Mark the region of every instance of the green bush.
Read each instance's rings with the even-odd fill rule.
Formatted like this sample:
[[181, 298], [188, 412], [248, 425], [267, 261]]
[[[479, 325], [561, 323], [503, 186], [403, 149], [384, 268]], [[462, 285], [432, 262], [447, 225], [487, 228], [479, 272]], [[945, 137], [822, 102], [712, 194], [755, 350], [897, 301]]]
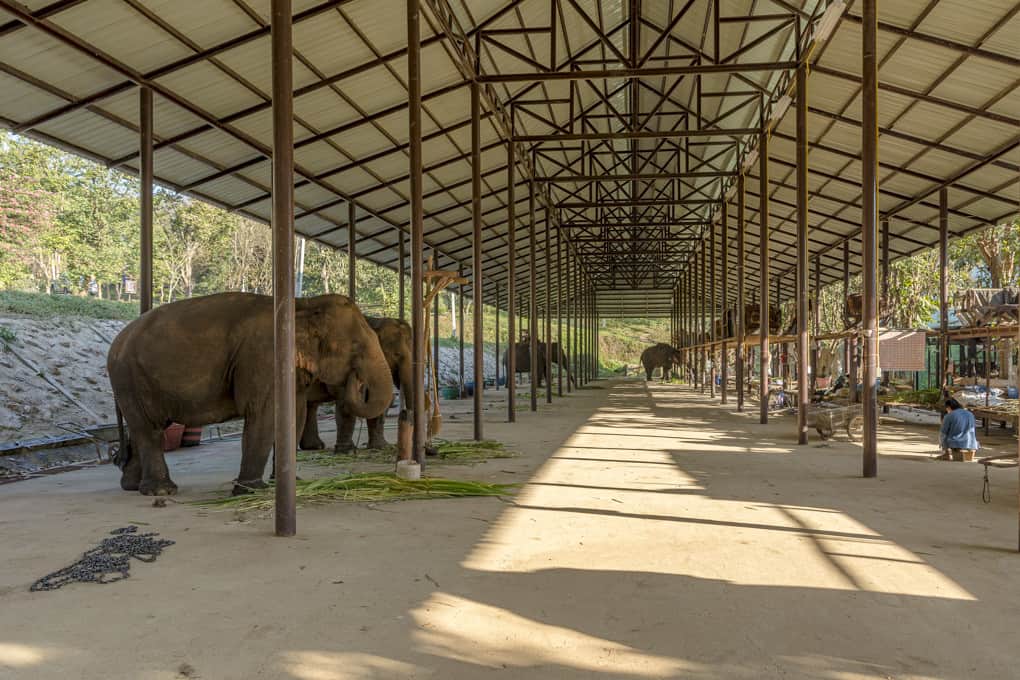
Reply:
[[9, 291], [0, 291], [0, 313], [13, 314], [39, 317], [72, 316], [100, 319], [131, 320], [138, 316], [138, 304], [64, 295], [51, 295], [40, 293]]

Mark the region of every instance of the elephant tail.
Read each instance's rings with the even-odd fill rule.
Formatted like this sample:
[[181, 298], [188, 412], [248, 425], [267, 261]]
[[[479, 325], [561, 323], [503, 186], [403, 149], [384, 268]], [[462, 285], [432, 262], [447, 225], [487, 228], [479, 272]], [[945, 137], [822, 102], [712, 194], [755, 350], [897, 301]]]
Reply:
[[130, 438], [124, 427], [124, 421], [123, 414], [116, 399], [114, 403], [118, 432], [118, 447], [117, 452], [113, 457], [113, 462], [118, 468], [123, 469], [129, 461], [132, 455]]

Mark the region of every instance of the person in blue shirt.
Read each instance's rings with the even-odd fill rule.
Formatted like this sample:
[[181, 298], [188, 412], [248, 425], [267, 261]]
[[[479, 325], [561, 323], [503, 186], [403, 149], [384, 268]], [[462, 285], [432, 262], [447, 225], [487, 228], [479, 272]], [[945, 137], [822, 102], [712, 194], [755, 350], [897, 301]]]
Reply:
[[947, 460], [951, 459], [955, 461], [971, 461], [980, 446], [976, 438], [975, 429], [975, 419], [972, 413], [966, 409], [954, 397], [945, 401], [946, 415], [942, 423], [940, 434], [940, 445], [943, 450], [949, 449], [939, 459]]

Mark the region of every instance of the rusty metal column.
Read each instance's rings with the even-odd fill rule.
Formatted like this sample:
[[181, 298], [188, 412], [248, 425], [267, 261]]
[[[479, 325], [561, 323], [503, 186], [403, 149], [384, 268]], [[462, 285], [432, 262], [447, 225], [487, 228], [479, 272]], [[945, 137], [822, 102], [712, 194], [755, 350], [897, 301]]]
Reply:
[[737, 411], [744, 412], [745, 390], [744, 385], [746, 380], [745, 373], [746, 338], [745, 317], [745, 259], [746, 255], [745, 238], [745, 216], [744, 175], [741, 171], [737, 178], [737, 287], [735, 321], [734, 326], [737, 342], [735, 352]]
[[798, 390], [797, 429], [798, 445], [808, 444], [808, 411], [810, 402], [809, 381], [809, 352], [810, 340], [808, 319], [809, 301], [808, 178], [807, 95], [807, 66], [803, 59], [796, 70], [796, 168], [797, 224], [796, 312], [797, 324], [797, 378]]
[[[467, 284], [462, 284], [458, 286], [458, 291], [455, 295], [450, 289], [451, 313], [451, 322], [453, 319], [453, 306], [456, 306], [456, 319], [458, 347], [458, 377], [459, 395], [463, 396], [465, 386], [466, 382], [464, 346], [465, 335], [464, 324], [464, 303], [466, 296]], [[458, 276], [464, 277], [464, 271], [461, 263], [458, 263]]]
[[497, 280], [495, 283], [495, 303], [494, 307], [495, 317], [495, 385], [494, 387], [495, 391], [499, 391], [499, 384], [501, 375], [500, 370], [500, 326], [500, 285]]
[[405, 237], [404, 233], [399, 229], [397, 230], [398, 242], [398, 304], [399, 317], [401, 321], [406, 320], [406, 294], [405, 290], [406, 286], [406, 266]]
[[939, 191], [939, 300], [940, 322], [939, 345], [939, 383], [945, 397], [948, 393], [948, 374], [949, 356], [948, 327], [948, 278], [949, 274], [948, 257], [948, 189], [944, 187]]
[[355, 229], [356, 219], [356, 206], [351, 200], [347, 202], [348, 209], [348, 296], [352, 302], [356, 302], [356, 243], [357, 237]]
[[[889, 231], [889, 220], [884, 218], [881, 222], [881, 277], [880, 292], [877, 307], [878, 322], [880, 328], [881, 322], [881, 311], [888, 296], [889, 278], [890, 274], [889, 241], [890, 236]], [[887, 385], [889, 380], [889, 373], [881, 370], [881, 366], [879, 366], [879, 373], [882, 385]], [[889, 413], [889, 406], [887, 404], [883, 406], [882, 413]]]
[[506, 377], [507, 385], [507, 422], [516, 422], [516, 338], [517, 326], [516, 257], [515, 170], [515, 157], [513, 143], [507, 141], [507, 218], [508, 222], [507, 243], [507, 289], [508, 293], [507, 312], [507, 332], [508, 332]]
[[[481, 190], [481, 177], [480, 84], [474, 80], [471, 84], [472, 198], [473, 234], [472, 239], [473, 357], [473, 440], [479, 441], [483, 440], [484, 347], [483, 328], [483, 272]], [[464, 299], [462, 295], [460, 303], [462, 329], [461, 333], [463, 338], [463, 311]], [[498, 319], [498, 298], [496, 312]]]
[[759, 342], [759, 407], [761, 424], [768, 424], [768, 403], [770, 360], [769, 336], [771, 330], [770, 326], [769, 269], [769, 192], [768, 159], [769, 133], [766, 129], [760, 134], [759, 151], [759, 216], [760, 236], [759, 247], [760, 269], [760, 290], [759, 311], [760, 319]]
[[562, 249], [562, 232], [557, 228], [556, 245], [556, 262], [557, 266], [556, 273], [557, 288], [556, 301], [557, 333], [557, 351], [556, 355], [557, 365], [557, 396], [563, 398], [563, 372], [564, 368], [562, 359], [563, 355], [563, 306]]
[[153, 193], [154, 179], [153, 136], [153, 94], [151, 88], [143, 86], [139, 89], [140, 121], [140, 156], [139, 160], [140, 178], [140, 244], [139, 297], [140, 313], [143, 314], [152, 308], [153, 290]]
[[706, 390], [706, 374], [707, 364], [706, 341], [708, 337], [705, 326], [705, 316], [707, 305], [707, 271], [706, 248], [704, 238], [700, 243], [698, 289], [698, 324], [699, 364], [700, 393], [704, 394]]
[[862, 296], [864, 341], [863, 400], [863, 477], [877, 476], [877, 426], [878, 422], [877, 401], [878, 355], [877, 316], [877, 279], [878, 184], [877, 55], [877, 0], [863, 0], [862, 13], [862, 147]]
[[537, 275], [536, 258], [536, 238], [535, 231], [536, 227], [535, 184], [533, 178], [529, 182], [529, 324], [529, 364], [530, 388], [530, 410], [533, 412], [537, 411], [537, 394], [538, 338], [538, 312], [536, 282]]
[[[844, 338], [843, 345], [843, 370], [850, 382], [850, 403], [857, 404], [857, 364], [855, 360], [857, 356], [857, 340], [852, 336]], [[847, 311], [850, 295], [850, 238], [843, 242], [843, 275], [844, 325], [849, 326], [849, 315]]]
[[[811, 364], [812, 377], [811, 384], [812, 394], [817, 386], [817, 380], [819, 368], [820, 352], [817, 337], [821, 332], [820, 324], [821, 324], [820, 310], [821, 296], [821, 282], [820, 277], [821, 259], [821, 255], [817, 255], [814, 260], [814, 268], [812, 319]], [[830, 381], [835, 379], [830, 375]]]
[[551, 241], [551, 233], [552, 217], [548, 208], [543, 210], [544, 218], [544, 230], [545, 252], [544, 256], [545, 270], [544, 275], [545, 297], [545, 312], [544, 316], [545, 324], [544, 334], [545, 346], [545, 364], [543, 369], [546, 379], [546, 403], [551, 404], [553, 400], [552, 371], [552, 304], [551, 286], [552, 276], [551, 256], [552, 252]]
[[500, 391], [500, 282], [496, 280], [496, 304], [492, 307], [496, 313], [496, 391]]
[[272, 167], [272, 219], [274, 339], [274, 439], [275, 487], [275, 532], [277, 536], [289, 537], [296, 534], [296, 413], [294, 262], [293, 127], [293, 87], [292, 8], [290, 0], [271, 0], [272, 117], [273, 129]]
[[722, 298], [720, 307], [721, 311], [720, 318], [723, 338], [720, 350], [721, 364], [721, 376], [720, 380], [721, 394], [721, 404], [727, 404], [728, 367], [728, 346], [727, 339], [729, 335], [729, 325], [726, 321], [729, 301], [728, 271], [729, 251], [728, 218], [728, 202], [724, 197], [721, 214], [722, 232], [722, 265], [721, 269], [722, 281]]
[[425, 413], [425, 364], [426, 354], [424, 288], [424, 247], [422, 161], [420, 23], [420, 0], [407, 0], [408, 62], [409, 148], [411, 265], [411, 304], [413, 387], [412, 413], [413, 420], [412, 450], [414, 459], [424, 468], [426, 428]]
[[716, 362], [717, 341], [715, 320], [717, 308], [716, 287], [716, 231], [714, 222], [709, 224], [710, 235], [710, 248], [709, 259], [710, 279], [708, 306], [709, 310], [708, 319], [709, 326], [708, 330], [709, 346], [709, 355], [711, 367], [709, 371], [710, 387], [710, 396], [714, 399], [716, 395], [715, 382], [717, 373]]

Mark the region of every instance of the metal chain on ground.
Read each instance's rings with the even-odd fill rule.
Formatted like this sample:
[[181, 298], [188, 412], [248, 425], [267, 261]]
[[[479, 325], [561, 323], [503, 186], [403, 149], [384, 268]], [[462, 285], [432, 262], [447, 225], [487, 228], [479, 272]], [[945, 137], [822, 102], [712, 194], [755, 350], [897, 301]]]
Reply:
[[74, 563], [39, 579], [30, 587], [30, 591], [44, 591], [55, 590], [73, 582], [90, 582], [102, 584], [112, 583], [129, 577], [130, 561], [132, 557], [143, 562], [154, 562], [166, 547], [174, 545], [176, 541], [165, 539], [156, 539], [157, 533], [137, 534], [138, 526], [130, 525], [110, 531], [112, 537], [104, 539], [99, 546], [83, 553], [82, 557]]
[[991, 500], [989, 473], [990, 465], [985, 465], [982, 495], [982, 499], [984, 503], [988, 504]]

